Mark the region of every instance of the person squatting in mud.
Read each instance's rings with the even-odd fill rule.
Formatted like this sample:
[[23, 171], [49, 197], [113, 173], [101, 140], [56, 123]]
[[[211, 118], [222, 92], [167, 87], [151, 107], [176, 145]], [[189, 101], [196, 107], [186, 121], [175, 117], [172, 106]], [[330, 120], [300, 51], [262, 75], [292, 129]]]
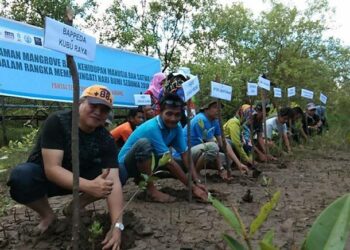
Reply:
[[[121, 241], [121, 231], [123, 227], [121, 214], [123, 201], [122, 189], [119, 178], [118, 166], [115, 160], [117, 154], [115, 143], [109, 132], [105, 129], [104, 125], [113, 103], [113, 97], [111, 93], [106, 87], [99, 85], [94, 85], [85, 89], [80, 98], [79, 107], [79, 145], [80, 177], [79, 182], [81, 211], [87, 205], [96, 200], [104, 198], [107, 200], [111, 223], [111, 227], [102, 243], [104, 249], [119, 249]], [[48, 197], [64, 195], [72, 192], [73, 182], [71, 147], [71, 133], [72, 111], [59, 111], [49, 116], [42, 128], [36, 144], [27, 161], [15, 167], [12, 171], [8, 182], [11, 197], [19, 203], [23, 204], [37, 212], [40, 217], [40, 222], [33, 232], [39, 234], [50, 231], [49, 229], [55, 226], [56, 217], [48, 202]], [[64, 214], [72, 215], [72, 202], [63, 209]]]
[[[160, 114], [139, 126], [130, 136], [122, 148], [118, 156], [120, 171], [120, 176], [123, 186], [129, 177], [133, 177], [137, 184], [141, 179], [141, 174], [152, 175], [152, 154], [155, 154], [156, 162], [155, 171], [157, 170], [159, 159], [168, 154], [169, 160], [165, 165], [168, 170], [186, 186], [188, 185], [188, 180], [187, 176], [182, 169], [170, 155], [170, 146], [180, 153], [186, 169], [190, 168], [187, 159], [187, 147], [181, 126], [179, 123], [182, 114], [182, 110], [185, 104], [181, 98], [176, 94], [170, 93], [165, 95], [160, 101]], [[152, 181], [147, 184], [147, 194], [150, 199], [157, 202], [173, 202], [175, 198], [158, 190]], [[192, 169], [192, 175], [194, 182], [192, 186], [192, 191], [195, 196], [200, 199], [206, 201], [208, 196], [207, 190], [204, 185], [200, 184], [198, 175], [194, 169]]]

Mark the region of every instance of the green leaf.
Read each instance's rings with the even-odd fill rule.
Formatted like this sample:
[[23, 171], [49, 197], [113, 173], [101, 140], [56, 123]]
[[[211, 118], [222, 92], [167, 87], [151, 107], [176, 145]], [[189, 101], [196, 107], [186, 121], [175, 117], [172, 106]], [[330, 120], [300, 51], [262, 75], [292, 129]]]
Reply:
[[141, 176], [147, 184], [149, 177], [147, 174], [141, 173]]
[[[163, 155], [159, 161], [158, 164], [158, 166], [163, 166], [167, 164], [171, 161], [171, 156], [169, 152], [168, 152], [164, 154]], [[152, 170], [153, 172], [153, 169]]]
[[263, 238], [259, 244], [261, 250], [277, 250], [278, 248], [273, 245], [274, 232], [272, 229], [265, 234]]
[[265, 204], [262, 206], [258, 215], [253, 221], [250, 226], [250, 233], [249, 231], [250, 236], [253, 236], [255, 232], [259, 229], [268, 216], [269, 214], [276, 205], [279, 199], [281, 194], [280, 191], [277, 191], [273, 196], [270, 201]]
[[232, 250], [245, 250], [245, 248], [241, 243], [230, 236], [226, 234], [224, 234], [223, 237], [224, 239]]
[[278, 250], [278, 248], [274, 247], [275, 246], [269, 244], [265, 242], [260, 242], [259, 245], [261, 250]]
[[208, 199], [216, 209], [224, 218], [229, 224], [236, 232], [238, 235], [242, 235], [242, 230], [238, 219], [231, 209], [230, 209], [224, 205], [219, 201], [211, 196], [211, 194], [209, 194], [208, 197]]
[[147, 182], [145, 181], [141, 181], [138, 183], [138, 187], [142, 190], [145, 190], [147, 185]]
[[348, 239], [350, 228], [350, 194], [347, 194], [339, 198], [335, 201], [324, 210], [321, 213], [313, 224], [304, 242], [302, 249], [306, 250], [317, 249], [337, 250], [344, 249], [346, 243]]

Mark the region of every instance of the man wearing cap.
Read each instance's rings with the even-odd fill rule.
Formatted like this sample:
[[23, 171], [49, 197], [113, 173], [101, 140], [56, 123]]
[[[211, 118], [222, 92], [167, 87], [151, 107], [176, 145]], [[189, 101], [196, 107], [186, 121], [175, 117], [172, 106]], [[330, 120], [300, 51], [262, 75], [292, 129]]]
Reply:
[[[226, 169], [221, 165], [226, 165], [226, 158], [224, 154], [219, 151], [223, 146], [223, 142], [218, 117], [218, 102], [212, 99], [208, 99], [204, 101], [205, 104], [200, 108], [200, 112], [190, 121], [190, 130], [191, 150], [194, 163], [195, 162], [197, 171], [200, 171], [204, 166], [204, 160], [208, 160], [210, 164], [207, 166], [212, 166], [218, 170], [220, 175], [223, 180], [227, 180], [231, 179]], [[241, 172], [247, 172], [248, 170], [247, 166], [240, 162], [233, 151], [230, 145], [227, 142], [226, 147], [227, 156], [229, 161], [227, 168], [229, 168], [232, 162], [234, 162]], [[183, 129], [185, 138], [187, 138], [187, 124]]]
[[[106, 87], [99, 85], [94, 85], [85, 89], [80, 98], [79, 105], [79, 158], [80, 178], [79, 182], [81, 211], [89, 203], [102, 198], [106, 198], [110, 214], [111, 224], [112, 225], [103, 242], [103, 249], [115, 248], [120, 245], [122, 225], [121, 220], [121, 215], [123, 199], [121, 185], [119, 179], [118, 166], [115, 161], [116, 153], [116, 147], [113, 139], [104, 127], [105, 122], [113, 104], [113, 97], [111, 93]], [[71, 135], [72, 111], [60, 111], [50, 115], [44, 123], [35, 146], [26, 162], [18, 165], [12, 171], [8, 182], [11, 197], [16, 201], [36, 211], [40, 217], [40, 222], [34, 232], [38, 234], [42, 234], [52, 228], [56, 217], [48, 202], [48, 197], [64, 195], [72, 192], [73, 183], [71, 145]], [[67, 215], [72, 215], [72, 202], [62, 210]]]
[[[183, 134], [181, 125], [179, 124], [184, 104], [183, 99], [174, 93], [168, 93], [160, 101], [160, 114], [144, 123], [135, 130], [130, 136], [122, 148], [118, 156], [122, 184], [125, 184], [128, 178], [133, 178], [137, 184], [142, 180], [143, 173], [150, 177], [160, 167], [160, 162], [164, 163], [164, 166], [178, 179], [186, 186], [188, 185], [188, 180], [187, 176], [179, 165], [170, 156], [170, 151], [169, 147], [171, 147], [181, 154], [181, 157], [188, 170], [189, 164], [187, 160], [187, 146]], [[175, 198], [158, 190], [152, 181], [147, 183], [147, 194], [149, 199], [158, 202], [173, 202]], [[207, 200], [207, 191], [205, 187], [196, 181], [192, 186], [192, 191], [195, 196], [203, 200]], [[192, 169], [192, 174], [193, 180], [198, 180], [197, 172]], [[154, 172], [152, 169], [152, 158], [155, 158], [154, 165]]]
[[322, 122], [320, 118], [316, 113], [316, 107], [314, 103], [308, 103], [306, 107], [306, 116], [304, 120], [303, 118], [303, 131], [304, 131], [306, 135], [310, 136], [316, 133], [318, 134], [321, 133]]

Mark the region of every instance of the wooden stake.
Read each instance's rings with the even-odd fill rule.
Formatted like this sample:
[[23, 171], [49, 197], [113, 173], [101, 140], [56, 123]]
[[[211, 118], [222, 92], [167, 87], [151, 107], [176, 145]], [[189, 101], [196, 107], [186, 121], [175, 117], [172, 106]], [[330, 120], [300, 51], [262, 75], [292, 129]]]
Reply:
[[265, 155], [266, 159], [265, 163], [269, 162], [268, 161], [268, 157], [267, 156], [269, 153], [267, 143], [267, 136], [266, 119], [266, 90], [264, 89], [263, 88], [261, 93], [262, 99], [262, 106], [263, 116], [264, 132], [264, 137], [265, 151]]
[[[72, 77], [73, 85], [73, 97], [72, 120], [72, 126], [71, 137], [72, 143], [71, 147], [72, 155], [73, 184], [73, 211], [72, 242], [72, 246], [73, 250], [79, 250], [80, 217], [79, 190], [79, 178], [80, 174], [79, 167], [79, 130], [78, 126], [79, 120], [79, 78], [77, 68], [73, 56], [66, 55], [67, 65], [70, 71]], [[66, 12], [65, 24], [72, 26], [73, 22], [73, 17], [74, 15], [72, 9], [68, 8], [67, 7]]]
[[193, 160], [192, 162], [191, 146], [191, 142], [190, 138], [191, 132], [191, 127], [190, 120], [191, 122], [190, 114], [191, 116], [190, 100], [188, 100], [187, 103], [187, 115], [186, 119], [187, 123], [187, 147], [188, 145], [187, 159], [189, 168], [188, 171], [188, 180], [189, 198], [189, 202], [192, 202], [192, 172], [193, 166], [192, 167]]
[[3, 141], [3, 145], [8, 145], [8, 140], [6, 128], [5, 123], [5, 111], [6, 113], [5, 104], [5, 97], [3, 96], [0, 97], [1, 99], [1, 111], [2, 109], [1, 115], [1, 119], [2, 133]]
[[253, 110], [251, 97], [249, 96], [250, 112], [250, 117], [249, 115], [250, 123], [250, 138], [252, 146], [252, 152], [251, 150], [252, 158], [252, 166], [253, 170], [255, 168], [255, 164], [254, 149], [254, 144], [253, 139], [254, 141], [253, 135], [253, 131], [254, 129], [253, 124], [254, 126], [253, 121]]

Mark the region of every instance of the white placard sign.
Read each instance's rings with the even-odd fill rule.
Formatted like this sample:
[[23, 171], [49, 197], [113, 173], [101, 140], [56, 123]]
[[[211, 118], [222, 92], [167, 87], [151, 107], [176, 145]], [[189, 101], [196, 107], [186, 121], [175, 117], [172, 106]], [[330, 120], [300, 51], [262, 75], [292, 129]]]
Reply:
[[281, 88], [273, 88], [274, 92], [274, 97], [282, 98], [282, 92]]
[[288, 94], [287, 92], [289, 98], [290, 97], [297, 95], [296, 94], [296, 88], [295, 87], [292, 87], [288, 88], [288, 92], [287, 90]]
[[232, 86], [227, 85], [219, 83], [212, 81], [211, 84], [211, 97], [212, 97], [229, 101], [231, 101], [232, 95]]
[[320, 93], [320, 101], [324, 104], [326, 104], [327, 100], [327, 96], [323, 95], [325, 94]]
[[198, 92], [199, 92], [200, 88], [199, 85], [199, 81], [197, 76], [194, 77], [188, 80], [182, 84], [182, 87], [184, 91], [185, 101], [187, 101]]
[[308, 90], [306, 89], [302, 89], [301, 92], [301, 96], [308, 99], [313, 99], [313, 91]]
[[144, 94], [134, 94], [135, 105], [151, 105], [151, 99], [150, 95]]
[[247, 86], [247, 95], [250, 96], [257, 96], [258, 94], [258, 84], [256, 83], [249, 83], [248, 81]]
[[69, 55], [74, 56], [88, 60], [93, 61], [95, 57], [96, 44], [96, 40], [94, 37], [87, 35], [76, 29], [70, 26], [57, 21], [46, 16], [45, 22], [44, 47], [58, 51]]
[[258, 85], [259, 87], [264, 89], [270, 91], [270, 80], [264, 78], [260, 76], [258, 80]]

